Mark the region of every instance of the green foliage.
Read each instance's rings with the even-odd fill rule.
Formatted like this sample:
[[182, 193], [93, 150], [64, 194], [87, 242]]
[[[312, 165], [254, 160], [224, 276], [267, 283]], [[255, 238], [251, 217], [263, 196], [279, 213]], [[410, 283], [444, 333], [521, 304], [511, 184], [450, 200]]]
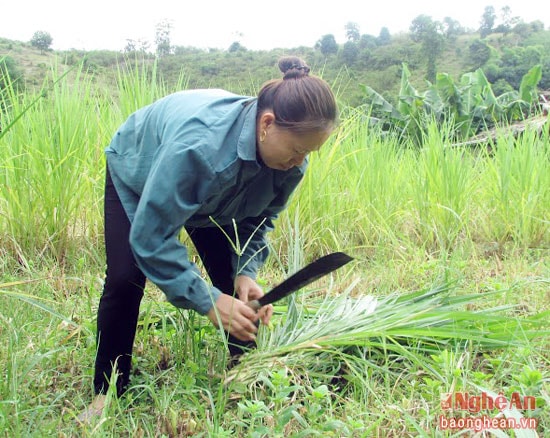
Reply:
[[[363, 348], [370, 353], [370, 365], [376, 365], [378, 355], [384, 356], [393, 352], [405, 358], [409, 356], [412, 360], [418, 352], [434, 354], [445, 348], [465, 347], [470, 344], [485, 351], [520, 345], [524, 342], [550, 333], [543, 321], [548, 312], [530, 318], [509, 320], [498, 315], [510, 310], [507, 306], [480, 309], [474, 312], [464, 311], [464, 304], [475, 306], [477, 301], [485, 300], [488, 296], [457, 294], [453, 292], [454, 286], [447, 284], [416, 291], [377, 297], [364, 294], [356, 299], [350, 295], [354, 284], [337, 296], [329, 294], [319, 300], [309, 300], [299, 311], [298, 323], [281, 318], [278, 325], [264, 331], [259, 341], [259, 347], [243, 360], [242, 366], [229, 373], [248, 383], [257, 378], [257, 369], [266, 368], [270, 361], [276, 358], [284, 360], [294, 353], [322, 354], [328, 351], [336, 356], [345, 355], [344, 350], [339, 354], [337, 350], [354, 346]], [[497, 291], [491, 295], [505, 294], [512, 291]], [[297, 356], [287, 358], [291, 361], [304, 359]], [[321, 368], [327, 364], [317, 363]]]
[[[538, 433], [550, 430], [548, 371], [548, 270], [550, 183], [549, 135], [529, 128], [519, 138], [499, 131], [489, 150], [449, 147], [452, 141], [494, 121], [523, 118], [548, 74], [548, 32], [532, 29], [526, 42], [513, 33], [484, 40], [491, 51], [492, 76], [487, 70], [462, 73], [469, 45], [478, 35], [457, 35], [456, 44], [437, 61], [446, 67], [426, 89], [420, 45], [405, 35], [393, 36], [384, 47], [376, 37], [361, 36], [355, 64], [342, 70], [342, 50], [334, 57], [306, 47], [293, 50], [333, 85], [341, 102], [341, 124], [327, 145], [310, 157], [310, 167], [288, 210], [282, 213], [271, 236], [272, 257], [260, 275], [266, 286], [318, 256], [337, 249], [349, 251], [358, 261], [353, 268], [325, 279], [276, 309], [272, 330], [261, 326], [261, 347], [228, 375], [225, 369], [224, 336], [200, 316], [172, 308], [152, 285], [148, 285], [138, 325], [132, 386], [125, 398], [110, 397], [104, 414], [97, 422], [78, 428], [73, 421], [91, 397], [91, 369], [95, 355], [95, 317], [103, 276], [102, 229], [103, 150], [118, 125], [132, 111], [172, 91], [192, 87], [219, 87], [254, 95], [264, 81], [278, 76], [277, 59], [288, 51], [208, 51], [182, 47], [161, 59], [137, 49], [125, 57], [113, 52], [68, 52], [62, 54], [76, 69], [46, 68], [46, 56], [35, 56], [32, 67], [24, 61], [28, 45], [0, 40], [0, 48], [20, 64], [27, 83], [40, 85], [21, 90], [7, 80], [0, 123], [0, 342], [0, 428], [6, 436], [417, 436], [432, 435], [442, 392], [465, 391], [478, 394], [480, 386], [509, 396], [514, 390], [537, 398]], [[533, 51], [516, 52], [507, 59], [523, 73], [515, 88], [500, 76], [502, 48], [513, 39], [517, 47], [542, 46], [541, 67], [519, 69]], [[356, 84], [369, 84], [374, 105], [367, 108]], [[456, 288], [434, 290], [434, 284], [450, 285], [457, 278]], [[377, 114], [387, 125], [370, 123]], [[391, 124], [402, 137], [387, 134]]]
[[422, 48], [422, 53], [426, 60], [427, 70], [426, 79], [434, 82], [437, 70], [436, 63], [443, 50], [446, 41], [443, 26], [440, 22], [434, 21], [429, 17], [425, 15], [420, 15], [413, 20], [410, 28], [412, 41], [420, 43]]
[[[103, 149], [128, 112], [172, 91], [189, 86], [189, 65], [170, 81], [160, 72], [172, 58], [151, 60], [141, 56], [125, 58], [117, 70], [115, 91], [77, 69], [61, 74], [53, 69], [51, 78], [38, 93], [13, 93], [13, 107], [0, 117], [5, 130], [0, 135], [0, 369], [0, 430], [12, 436], [126, 436], [423, 436], [431, 434], [440, 411], [440, 394], [455, 391], [477, 392], [480, 386], [498, 392], [526, 391], [537, 398], [536, 416], [541, 433], [550, 427], [548, 392], [548, 219], [550, 163], [547, 137], [528, 130], [518, 139], [500, 134], [491, 154], [467, 148], [448, 148], [453, 124], [427, 123], [421, 148], [409, 148], [373, 125], [366, 107], [343, 107], [341, 123], [328, 144], [310, 158], [310, 167], [289, 208], [282, 213], [271, 236], [273, 258], [260, 274], [262, 284], [277, 284], [277, 278], [336, 248], [352, 253], [358, 263], [321, 281], [276, 308], [272, 328], [260, 327], [260, 350], [250, 353], [229, 374], [225, 368], [224, 335], [197, 314], [172, 308], [153, 285], [148, 284], [138, 324], [133, 362], [132, 386], [123, 399], [110, 395], [103, 415], [89, 425], [77, 426], [73, 420], [91, 399], [92, 367], [96, 352], [94, 319], [103, 276], [101, 199], [104, 179]], [[413, 105], [425, 98], [435, 109], [461, 95], [462, 84], [442, 76], [439, 94], [422, 95], [405, 79], [403, 109], [414, 115]], [[263, 76], [272, 76], [276, 55], [264, 52], [255, 78], [231, 86], [254, 91]], [[222, 72], [251, 62], [252, 53], [214, 54]], [[528, 95], [539, 74], [526, 77], [524, 92]], [[469, 81], [483, 83], [483, 78], [475, 76]]]
[[398, 103], [395, 107], [369, 86], [361, 85], [366, 99], [372, 109], [372, 114], [377, 117], [382, 124], [392, 130], [396, 130], [402, 137], [410, 139], [417, 145], [421, 144], [431, 122], [434, 121], [439, 124], [452, 123], [453, 129], [449, 140], [466, 139], [482, 130], [499, 124], [522, 120], [534, 111], [538, 102], [537, 85], [541, 78], [542, 70], [539, 64], [524, 75], [518, 91], [512, 91], [496, 96], [489, 81], [482, 70], [464, 74], [458, 84], [447, 74], [438, 73], [436, 82], [428, 86], [427, 90], [422, 93], [416, 90], [410, 80], [411, 75], [407, 66], [403, 64], [403, 69]]
[[460, 25], [458, 21], [453, 19], [450, 17], [445, 17], [442, 24], [445, 36], [451, 42], [456, 42], [457, 38], [465, 33], [464, 27]]
[[386, 45], [390, 43], [391, 41], [391, 35], [388, 28], [386, 27], [382, 27], [378, 36], [377, 41], [379, 45]]
[[9, 56], [0, 57], [0, 111], [5, 111], [9, 105], [9, 98], [10, 90], [14, 90], [16, 95], [22, 89], [24, 78], [24, 74], [22, 69], [13, 58]]
[[469, 48], [469, 60], [473, 69], [475, 70], [482, 67], [490, 60], [491, 56], [491, 50], [486, 41], [480, 39], [476, 39], [470, 44]]
[[38, 48], [42, 53], [48, 50], [52, 44], [53, 40], [52, 36], [48, 32], [42, 31], [36, 31], [33, 35], [30, 41], [32, 46]]
[[338, 49], [338, 45], [333, 34], [328, 34], [321, 37], [321, 39], [317, 42], [320, 51], [325, 57], [337, 53]]
[[505, 48], [502, 55], [499, 63], [500, 67], [499, 74], [497, 79], [501, 78], [507, 81], [513, 88], [518, 89], [523, 77], [527, 73], [530, 68], [530, 66], [541, 65], [543, 58], [543, 50], [542, 46], [530, 46], [528, 47]]
[[472, 206], [469, 201], [473, 192], [475, 180], [472, 173], [475, 168], [472, 157], [457, 148], [452, 150], [446, 147], [449, 142], [447, 136], [450, 128], [442, 127], [436, 123], [432, 122], [423, 138], [423, 148], [418, 152], [417, 163], [410, 176], [415, 182], [415, 189], [413, 193], [413, 202], [417, 216], [415, 222], [422, 231], [424, 238], [422, 242], [424, 246], [446, 251], [451, 251], [459, 237], [468, 231], [466, 218], [470, 216], [468, 209]]
[[157, 56], [162, 57], [167, 55], [171, 53], [172, 49], [171, 44], [171, 31], [173, 26], [170, 20], [165, 19], [158, 23], [156, 27], [155, 38], [156, 52]]
[[[240, 365], [230, 371], [226, 383], [242, 388], [239, 392], [243, 400], [255, 399], [254, 406], [244, 401], [240, 405], [246, 418], [253, 412], [262, 412], [250, 426], [257, 430], [265, 426], [265, 416], [271, 413], [267, 406], [272, 406], [280, 412], [296, 409], [296, 401], [287, 399], [290, 391], [296, 399], [307, 403], [299, 411], [297, 428], [307, 431], [313, 418], [317, 429], [326, 424], [326, 416], [334, 408], [323, 403], [329, 388], [336, 388], [337, 393], [347, 401], [360, 399], [367, 406], [379, 395], [380, 402], [386, 409], [392, 393], [401, 386], [409, 389], [406, 395], [400, 391], [401, 414], [415, 401], [423, 406], [409, 417], [411, 423], [404, 428], [417, 432], [433, 431], [432, 417], [441, 405], [441, 395], [450, 392], [473, 392], [479, 388], [471, 370], [477, 353], [484, 350], [483, 357], [490, 357], [493, 349], [521, 348], [530, 342], [526, 339], [547, 332], [542, 315], [521, 322], [521, 329], [517, 319], [504, 317], [504, 307], [471, 311], [461, 310], [465, 304], [472, 305], [484, 298], [480, 295], [456, 295], [446, 287], [435, 287], [430, 290], [380, 297], [364, 295], [355, 298], [348, 295], [349, 289], [338, 295], [315, 301], [311, 300], [301, 308], [298, 323], [289, 324], [283, 315], [278, 325], [262, 333], [259, 349], [245, 356]], [[526, 367], [515, 380], [522, 383], [521, 390], [540, 397], [543, 377], [536, 369]], [[367, 421], [353, 423], [362, 436], [371, 436], [365, 431]], [[406, 385], [389, 385], [393, 375], [405, 377]], [[513, 384], [505, 383], [508, 394], [516, 390]], [[387, 419], [392, 415], [386, 411], [382, 416]], [[490, 383], [487, 376], [483, 382], [485, 387]], [[377, 431], [384, 430], [383, 426], [375, 425]], [[340, 428], [347, 424], [340, 422]]]
[[76, 233], [84, 236], [95, 231], [87, 228], [90, 223], [87, 214], [91, 209], [80, 209], [79, 200], [90, 195], [97, 186], [99, 177], [96, 167], [90, 164], [101, 162], [102, 154], [95, 146], [97, 132], [88, 130], [88, 124], [99, 124], [100, 115], [94, 111], [91, 85], [76, 72], [74, 83], [78, 85], [70, 89], [66, 84], [67, 74], [58, 75], [51, 86], [45, 86], [37, 96], [29, 95], [19, 99], [14, 96], [11, 100], [13, 107], [0, 121], [6, 128], [0, 136], [4, 145], [0, 165], [3, 170], [0, 188], [4, 202], [0, 205], [2, 209], [2, 228], [12, 237], [8, 239], [4, 236], [2, 240], [15, 251], [39, 251], [62, 261], [73, 242], [71, 237]]
[[[152, 65], [138, 55], [134, 57], [129, 56], [125, 58], [125, 64], [119, 64], [117, 79], [117, 87], [119, 92], [117, 108], [121, 111], [117, 115], [121, 123], [132, 113], [141, 108], [170, 93], [165, 84], [158, 76], [158, 62], [154, 62]], [[180, 90], [179, 87], [172, 91]]]
[[415, 46], [410, 38], [404, 38], [399, 40], [399, 43], [392, 44], [379, 47], [376, 51], [372, 53], [369, 65], [379, 70], [383, 71], [395, 65], [400, 66], [404, 63], [410, 64], [417, 66], [422, 63], [419, 60], [419, 48]]
[[495, 10], [493, 6], [486, 6], [483, 13], [479, 31], [482, 39], [491, 33], [495, 24], [496, 19], [496, 15]]
[[358, 24], [353, 22], [348, 22], [345, 26], [346, 36], [347, 40], [353, 42], [357, 43], [360, 40], [361, 36]]
[[359, 53], [359, 49], [356, 43], [351, 41], [347, 41], [343, 46], [342, 54], [342, 58], [345, 64], [349, 66], [353, 65], [357, 59]]
[[[426, 78], [435, 83], [437, 73], [444, 72], [456, 80], [465, 73], [483, 67], [491, 84], [499, 83], [495, 90], [496, 96], [511, 84], [513, 89], [517, 89], [523, 75], [534, 65], [532, 55], [504, 56], [504, 49], [534, 47], [525, 53], [541, 53], [542, 77], [540, 83], [541, 88], [550, 88], [550, 50], [548, 43], [550, 33], [536, 23], [519, 22], [506, 34], [492, 33], [480, 40], [479, 33], [466, 33], [458, 24], [448, 17], [440, 23], [425, 15], [427, 26], [420, 26], [424, 30], [435, 30], [433, 43], [442, 38], [444, 43], [438, 55], [419, 40], [413, 41], [411, 33], [391, 35], [382, 28], [379, 37], [362, 33], [356, 42], [358, 29], [351, 27], [348, 41], [338, 44], [332, 35], [325, 35], [317, 41], [315, 47], [299, 47], [266, 51], [251, 51], [240, 45], [233, 45], [224, 50], [171, 46], [169, 52], [160, 58], [159, 71], [168, 84], [176, 83], [183, 67], [189, 79], [189, 87], [219, 87], [233, 90], [248, 89], [251, 81], [261, 83], [278, 75], [276, 63], [281, 55], [294, 54], [304, 57], [316, 74], [321, 73], [330, 82], [342, 74], [342, 64], [346, 64], [346, 74], [350, 78], [349, 86], [341, 90], [341, 102], [355, 106], [362, 104], [362, 94], [358, 84], [367, 84], [395, 105], [399, 86], [400, 75], [395, 73], [402, 63], [407, 64], [411, 74], [411, 82], [418, 88], [424, 84]], [[58, 54], [69, 65], [80, 64], [85, 58], [88, 71], [114, 86], [118, 61], [123, 62], [120, 53], [99, 51], [87, 52], [72, 50]], [[23, 54], [28, 45], [0, 39], [0, 53], [8, 53], [21, 64], [25, 71], [27, 85], [41, 85], [48, 70], [46, 63], [42, 69], [36, 69], [36, 61]], [[155, 55], [145, 41], [129, 41], [123, 52], [130, 54], [137, 54], [154, 62]], [[44, 57], [48, 62], [53, 61], [45, 57], [54, 57], [55, 53], [47, 52]], [[269, 59], [267, 68], [265, 58]]]
[[246, 48], [239, 43], [241, 42], [235, 41], [229, 46], [228, 51], [230, 53], [232, 53], [246, 51]]
[[[541, 244], [549, 230], [544, 205], [550, 204], [550, 192], [542, 187], [550, 187], [550, 177], [548, 173], [547, 164], [550, 157], [550, 150], [539, 143], [535, 133], [529, 132], [524, 135], [520, 143], [516, 141], [509, 135], [503, 135], [499, 137], [495, 146], [496, 150], [493, 158], [485, 163], [485, 170], [481, 187], [479, 192], [481, 197], [486, 200], [483, 205], [493, 219], [490, 230], [482, 226], [479, 231], [483, 233], [484, 238], [501, 244], [511, 238], [520, 245], [537, 246]], [[548, 141], [547, 133], [541, 141]], [[526, 235], [530, 237], [525, 240]]]

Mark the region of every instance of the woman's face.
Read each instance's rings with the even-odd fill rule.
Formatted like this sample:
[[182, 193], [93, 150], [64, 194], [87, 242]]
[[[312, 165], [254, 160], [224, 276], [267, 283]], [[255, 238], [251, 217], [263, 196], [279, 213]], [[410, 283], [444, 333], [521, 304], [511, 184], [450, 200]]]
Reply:
[[[294, 133], [279, 127], [274, 123], [274, 119], [267, 117], [268, 123], [260, 123], [258, 131], [258, 152], [261, 159], [265, 165], [271, 168], [285, 171], [302, 164], [309, 153], [319, 150], [331, 134], [331, 130], [299, 134]], [[264, 114], [261, 120], [265, 122]]]

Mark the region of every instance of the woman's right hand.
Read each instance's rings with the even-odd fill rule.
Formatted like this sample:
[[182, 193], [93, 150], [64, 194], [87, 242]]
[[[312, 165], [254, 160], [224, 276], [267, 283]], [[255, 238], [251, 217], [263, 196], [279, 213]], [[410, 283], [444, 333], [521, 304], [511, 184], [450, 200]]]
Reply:
[[257, 329], [256, 323], [259, 317], [256, 312], [242, 301], [227, 294], [221, 294], [214, 305], [207, 314], [208, 318], [218, 328], [220, 322], [225, 330], [242, 341], [254, 341], [256, 337]]

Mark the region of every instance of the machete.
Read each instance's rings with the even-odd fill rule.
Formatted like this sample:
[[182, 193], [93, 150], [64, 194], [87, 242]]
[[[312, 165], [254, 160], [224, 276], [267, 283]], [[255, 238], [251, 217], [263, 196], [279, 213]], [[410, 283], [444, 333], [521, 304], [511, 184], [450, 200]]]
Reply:
[[257, 310], [265, 305], [273, 303], [283, 298], [335, 270], [350, 262], [353, 258], [342, 252], [335, 252], [322, 257], [311, 263], [295, 273], [274, 288], [258, 300], [249, 301], [247, 305], [253, 309]]

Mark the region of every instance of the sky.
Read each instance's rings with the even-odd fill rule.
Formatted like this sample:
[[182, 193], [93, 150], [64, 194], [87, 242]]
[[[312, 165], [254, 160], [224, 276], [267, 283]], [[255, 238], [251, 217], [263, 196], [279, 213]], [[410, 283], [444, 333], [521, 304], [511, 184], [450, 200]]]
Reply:
[[4, 0], [0, 10], [0, 37], [28, 42], [36, 31], [46, 31], [53, 37], [53, 50], [81, 49], [86, 50], [123, 50], [128, 39], [149, 41], [153, 48], [157, 23], [167, 20], [171, 23], [171, 45], [226, 49], [236, 40], [249, 50], [268, 50], [276, 48], [312, 47], [323, 35], [332, 34], [340, 45], [345, 42], [345, 25], [350, 22], [356, 23], [361, 34], [379, 35], [381, 28], [387, 27], [391, 34], [407, 32], [413, 19], [420, 15], [426, 15], [438, 22], [449, 16], [469, 29], [478, 29], [485, 6], [493, 6], [498, 17], [502, 8], [508, 5], [513, 16], [518, 16], [525, 22], [541, 20], [547, 30], [550, 25], [550, 2], [542, 0], [380, 0], [375, 2], [366, 0], [280, 0], [268, 2], [257, 0], [154, 0], [147, 2], [140, 0], [90, 0], [83, 2], [76, 0], [32, 0], [12, 1]]

